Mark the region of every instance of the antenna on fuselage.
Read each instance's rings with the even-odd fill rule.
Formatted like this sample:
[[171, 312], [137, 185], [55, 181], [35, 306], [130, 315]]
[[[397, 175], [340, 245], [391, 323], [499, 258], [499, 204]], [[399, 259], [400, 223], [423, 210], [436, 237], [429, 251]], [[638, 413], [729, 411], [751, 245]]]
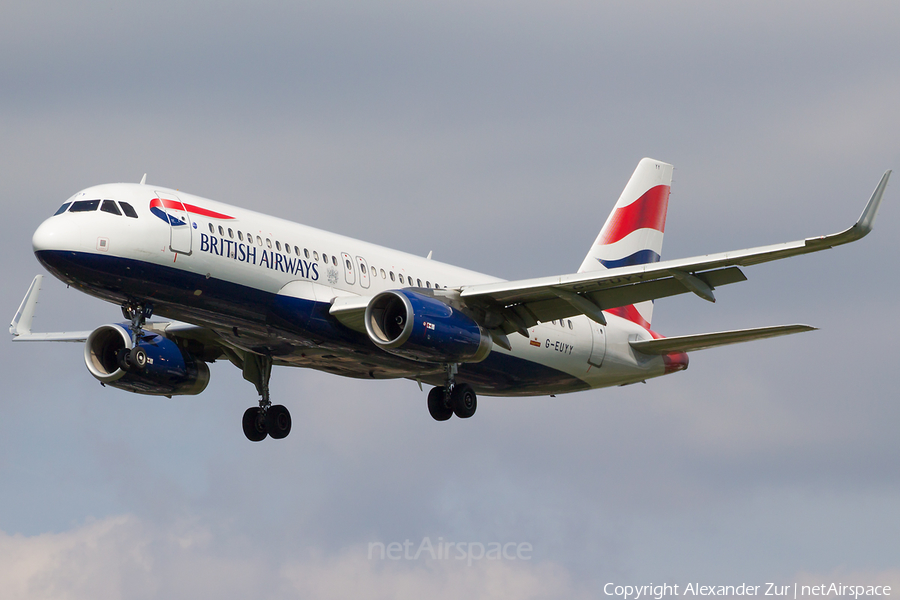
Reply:
[[429, 251], [429, 252], [426, 258], [427, 260], [431, 260], [432, 258], [433, 251]]
[[140, 184], [143, 185], [146, 183], [147, 174], [145, 172], [143, 176], [141, 179]]

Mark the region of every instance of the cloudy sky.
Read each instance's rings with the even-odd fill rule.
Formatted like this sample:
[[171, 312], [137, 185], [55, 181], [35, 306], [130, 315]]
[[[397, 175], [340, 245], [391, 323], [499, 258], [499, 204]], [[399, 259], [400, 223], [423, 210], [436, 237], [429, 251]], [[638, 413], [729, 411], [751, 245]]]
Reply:
[[[476, 418], [437, 423], [428, 416], [424, 396], [412, 382], [359, 382], [313, 372], [275, 369], [272, 394], [294, 414], [293, 434], [284, 441], [249, 444], [240, 431], [240, 414], [256, 400], [254, 390], [229, 363], [213, 364], [211, 385], [200, 397], [146, 398], [99, 386], [84, 367], [80, 345], [2, 343], [2, 417], [0, 421], [0, 585], [4, 598], [604, 598], [603, 584], [888, 583], [900, 591], [900, 445], [896, 355], [900, 198], [892, 183], [872, 235], [852, 246], [744, 270], [750, 281], [721, 289], [715, 306], [686, 295], [656, 303], [653, 328], [668, 335], [797, 322], [820, 326], [817, 332], [692, 354], [690, 370], [640, 385], [549, 398], [481, 400]], [[900, 6], [892, 2], [600, 3], [456, 2], [300, 3], [159, 2], [142, 6], [100, 1], [7, 3], [0, 10], [0, 151], [3, 279], [0, 304], [11, 318], [39, 266], [31, 251], [31, 233], [71, 194], [93, 184], [141, 179], [243, 206], [511, 279], [575, 271], [637, 162], [646, 155], [676, 165], [663, 257], [677, 258], [832, 233], [853, 224], [885, 169], [900, 167]], [[87, 329], [120, 319], [120, 311], [47, 278], [35, 322], [36, 330]], [[530, 560], [381, 560], [367, 555], [370, 543], [529, 543]]]

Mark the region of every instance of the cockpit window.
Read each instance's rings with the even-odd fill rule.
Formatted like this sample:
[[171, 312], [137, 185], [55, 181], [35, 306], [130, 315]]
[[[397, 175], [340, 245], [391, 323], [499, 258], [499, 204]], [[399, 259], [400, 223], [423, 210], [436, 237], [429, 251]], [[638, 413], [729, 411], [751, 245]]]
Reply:
[[116, 215], [121, 216], [121, 212], [115, 202], [111, 200], [104, 200], [100, 208], [101, 211]]
[[69, 212], [87, 212], [96, 211], [100, 204], [100, 199], [90, 200], [77, 201], [73, 202]]
[[65, 202], [54, 214], [54, 216], [64, 213], [69, 207], [71, 204], [71, 202]]
[[134, 218], [138, 218], [137, 212], [135, 210], [129, 203], [120, 201], [119, 203], [124, 213], [127, 217]]

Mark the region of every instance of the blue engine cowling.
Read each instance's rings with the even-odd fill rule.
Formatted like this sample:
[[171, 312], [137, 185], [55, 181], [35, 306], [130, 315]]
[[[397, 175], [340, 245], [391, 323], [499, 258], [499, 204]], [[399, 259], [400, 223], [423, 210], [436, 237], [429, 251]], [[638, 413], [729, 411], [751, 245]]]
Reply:
[[205, 389], [209, 381], [209, 370], [206, 363], [183, 350], [174, 342], [159, 334], [145, 330], [141, 332], [138, 344], [147, 353], [147, 364], [142, 368], [122, 368], [121, 353], [133, 347], [129, 327], [119, 324], [103, 325], [92, 332], [86, 342], [84, 352], [86, 366], [93, 376], [106, 385], [141, 394], [170, 396], [199, 394]]
[[484, 360], [491, 351], [493, 344], [490, 334], [470, 317], [438, 299], [409, 290], [389, 290], [376, 295], [368, 304], [365, 314], [365, 326], [370, 339], [378, 346], [388, 352], [418, 361], [449, 363], [476, 362]]

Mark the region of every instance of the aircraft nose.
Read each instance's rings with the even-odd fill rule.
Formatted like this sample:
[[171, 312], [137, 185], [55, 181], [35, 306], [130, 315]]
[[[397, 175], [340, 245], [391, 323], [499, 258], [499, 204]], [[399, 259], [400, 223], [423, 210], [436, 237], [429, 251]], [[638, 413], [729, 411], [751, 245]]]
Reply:
[[33, 250], [36, 253], [47, 250], [56, 249], [59, 245], [59, 234], [58, 227], [48, 219], [43, 222], [35, 231], [32, 238]]

